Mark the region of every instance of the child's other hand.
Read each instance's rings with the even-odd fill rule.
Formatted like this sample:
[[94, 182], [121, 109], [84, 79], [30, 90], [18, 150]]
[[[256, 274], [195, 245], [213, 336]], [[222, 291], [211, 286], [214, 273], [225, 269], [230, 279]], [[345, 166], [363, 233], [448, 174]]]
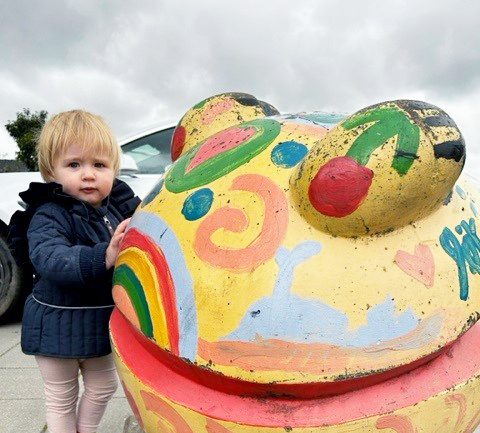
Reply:
[[106, 269], [110, 269], [114, 264], [116, 260], [118, 253], [119, 253], [120, 245], [124, 237], [126, 228], [131, 218], [128, 218], [120, 223], [117, 227], [107, 248], [105, 258], [106, 265]]

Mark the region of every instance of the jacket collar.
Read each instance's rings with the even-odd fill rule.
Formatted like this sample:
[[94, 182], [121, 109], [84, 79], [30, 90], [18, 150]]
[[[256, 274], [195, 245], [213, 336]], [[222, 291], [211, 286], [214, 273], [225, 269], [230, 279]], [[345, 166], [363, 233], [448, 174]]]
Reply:
[[96, 208], [85, 202], [75, 198], [69, 195], [64, 192], [61, 185], [55, 182], [41, 183], [43, 182], [31, 182], [28, 189], [19, 194], [22, 200], [30, 207], [35, 208], [49, 202], [57, 203], [70, 209], [75, 213], [87, 220], [93, 214], [97, 214], [102, 217], [106, 215], [110, 201], [122, 203], [126, 190], [131, 193], [131, 189], [122, 181], [115, 179], [111, 193], [102, 202], [101, 206]]

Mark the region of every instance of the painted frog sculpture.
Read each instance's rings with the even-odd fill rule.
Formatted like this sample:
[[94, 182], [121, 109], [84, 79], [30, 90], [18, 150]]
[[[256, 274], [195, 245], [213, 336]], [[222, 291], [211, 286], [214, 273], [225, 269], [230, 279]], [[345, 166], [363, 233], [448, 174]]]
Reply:
[[244, 93], [225, 93], [204, 100], [188, 111], [178, 123], [171, 143], [174, 163], [144, 200], [129, 225], [115, 269], [113, 293], [117, 307], [111, 319], [111, 338], [117, 366], [130, 405], [147, 433], [176, 431], [181, 433], [374, 432], [385, 430], [405, 433], [472, 432], [480, 421], [480, 325], [475, 325], [480, 313], [480, 240], [477, 233], [479, 192], [461, 173], [465, 160], [465, 143], [454, 121], [442, 110], [425, 102], [402, 100], [379, 103], [347, 116], [315, 112], [283, 116], [271, 105]]

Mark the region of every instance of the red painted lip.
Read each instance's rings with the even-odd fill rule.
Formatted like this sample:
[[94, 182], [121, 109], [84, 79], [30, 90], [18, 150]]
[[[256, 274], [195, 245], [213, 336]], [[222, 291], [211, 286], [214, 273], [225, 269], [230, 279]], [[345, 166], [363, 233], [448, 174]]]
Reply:
[[329, 426], [386, 413], [418, 403], [466, 381], [480, 374], [480, 322], [471, 328], [445, 351], [430, 362], [408, 372], [373, 385], [334, 396], [322, 396], [304, 399], [270, 395], [263, 398], [250, 394], [238, 394], [243, 385], [234, 380], [202, 369], [161, 349], [142, 335], [127, 320], [116, 308], [110, 319], [111, 338], [114, 348], [124, 364], [143, 384], [176, 403], [213, 418], [232, 421], [243, 424], [270, 427], [285, 425], [296, 427]]

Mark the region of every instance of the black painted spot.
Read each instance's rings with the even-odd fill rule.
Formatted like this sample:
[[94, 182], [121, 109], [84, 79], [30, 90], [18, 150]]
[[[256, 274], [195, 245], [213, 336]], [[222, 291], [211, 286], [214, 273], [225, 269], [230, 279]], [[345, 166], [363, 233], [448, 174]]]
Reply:
[[461, 160], [465, 155], [465, 144], [463, 138], [458, 140], [448, 141], [434, 145], [434, 154], [436, 158], [454, 159], [457, 162], [461, 161]]
[[259, 104], [259, 102], [254, 96], [244, 93], [234, 92], [227, 94], [230, 96], [242, 105], [247, 106], [255, 106]]
[[394, 101], [400, 106], [403, 108], [413, 110], [420, 110], [435, 109], [439, 109], [435, 106], [422, 101], [410, 100], [400, 100], [398, 101]]
[[445, 126], [450, 127], [457, 128], [456, 124], [455, 123], [452, 118], [447, 115], [438, 115], [434, 116], [426, 117], [424, 121], [426, 125], [433, 127]]
[[260, 310], [255, 310], [257, 311], [251, 311], [250, 313], [251, 317], [255, 317], [259, 315], [260, 314]]

